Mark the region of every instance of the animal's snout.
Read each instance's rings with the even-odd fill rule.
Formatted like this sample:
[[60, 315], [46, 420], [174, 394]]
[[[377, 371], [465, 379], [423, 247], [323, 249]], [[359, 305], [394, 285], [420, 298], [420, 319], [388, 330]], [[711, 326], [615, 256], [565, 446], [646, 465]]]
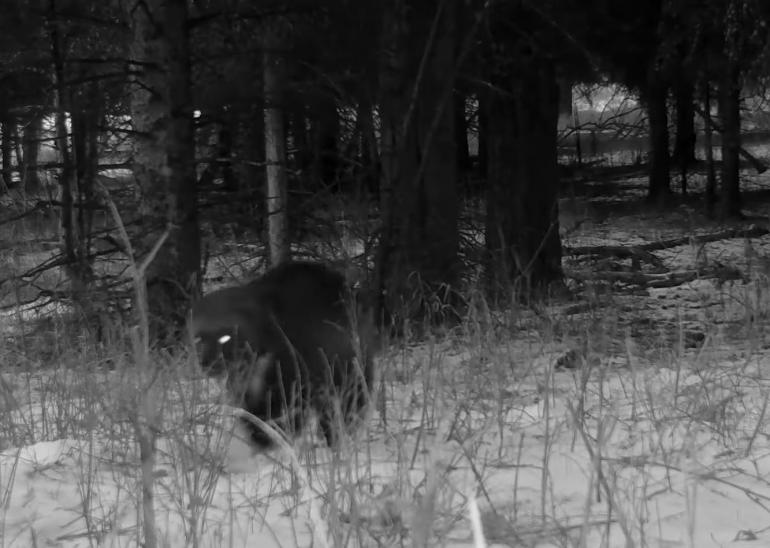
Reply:
[[226, 357], [220, 344], [215, 341], [214, 344], [206, 337], [198, 335], [194, 339], [194, 351], [199, 365], [206, 374], [210, 376], [218, 376], [224, 373], [227, 361]]

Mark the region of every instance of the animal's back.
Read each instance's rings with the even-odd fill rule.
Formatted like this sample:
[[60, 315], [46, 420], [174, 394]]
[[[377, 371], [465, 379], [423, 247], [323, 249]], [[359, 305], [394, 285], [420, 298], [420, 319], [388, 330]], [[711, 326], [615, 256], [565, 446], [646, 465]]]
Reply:
[[[324, 382], [320, 377], [329, 373], [324, 362], [330, 364], [337, 381], [350, 373], [351, 362], [356, 358], [356, 351], [351, 331], [353, 327], [349, 317], [353, 306], [345, 278], [339, 273], [321, 264], [300, 262], [289, 262], [272, 269], [253, 283], [260, 303], [273, 314], [280, 330], [305, 362], [311, 382]], [[369, 382], [369, 359], [364, 357], [364, 372]], [[291, 360], [286, 348], [282, 350], [283, 361]], [[285, 341], [280, 341], [277, 348]]]

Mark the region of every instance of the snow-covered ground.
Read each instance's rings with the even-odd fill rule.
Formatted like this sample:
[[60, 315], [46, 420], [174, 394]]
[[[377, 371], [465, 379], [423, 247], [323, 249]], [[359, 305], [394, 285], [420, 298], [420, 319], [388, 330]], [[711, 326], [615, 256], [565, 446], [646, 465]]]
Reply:
[[[138, 546], [144, 542], [143, 487], [152, 484], [152, 509], [158, 546], [474, 546], [471, 501], [478, 506], [484, 539], [492, 546], [663, 547], [770, 546], [770, 433], [767, 404], [770, 397], [770, 236], [683, 245], [654, 253], [670, 271], [723, 263], [741, 271], [743, 280], [701, 278], [669, 288], [630, 288], [597, 280], [574, 283], [580, 302], [556, 303], [543, 309], [474, 314], [460, 327], [422, 343], [389, 348], [379, 358], [378, 404], [356, 439], [335, 455], [308, 433], [288, 449], [257, 456], [231, 433], [233, 410], [220, 403], [218, 384], [198, 377], [185, 363], [154, 376], [130, 366], [127, 357], [63, 353], [59, 367], [3, 369], [0, 383], [0, 546]], [[673, 213], [643, 212], [590, 220], [568, 235], [567, 246], [641, 243], [721, 229], [701, 219], [696, 209], [684, 206]], [[152, 461], [141, 461], [136, 432], [149, 432], [156, 438]], [[767, 215], [766, 206], [749, 204], [752, 215]]]
[[[764, 373], [769, 357], [746, 348], [714, 345], [665, 365], [649, 360], [629, 341], [626, 355], [604, 359], [582, 354], [580, 369], [556, 371], [553, 366], [563, 354], [552, 345], [528, 336], [528, 342], [497, 350], [511, 362], [492, 364], [446, 343], [413, 350], [387, 383], [387, 427], [376, 412], [355, 445], [334, 456], [305, 436], [298, 443], [298, 455], [280, 451], [255, 457], [243, 443], [210, 426], [190, 425], [215, 416], [217, 405], [203, 410], [196, 419], [167, 420], [168, 432], [158, 439], [154, 472], [154, 512], [160, 546], [391, 546], [426, 534], [430, 545], [473, 546], [467, 503], [474, 497], [479, 504], [484, 534], [490, 544], [513, 546], [720, 546], [754, 538], [769, 546], [770, 464], [766, 407], [770, 386]], [[0, 456], [2, 546], [136, 546], [140, 544], [141, 467], [130, 429], [120, 424], [110, 433], [108, 419], [99, 416], [89, 431], [84, 421], [82, 435], [5, 449]]]

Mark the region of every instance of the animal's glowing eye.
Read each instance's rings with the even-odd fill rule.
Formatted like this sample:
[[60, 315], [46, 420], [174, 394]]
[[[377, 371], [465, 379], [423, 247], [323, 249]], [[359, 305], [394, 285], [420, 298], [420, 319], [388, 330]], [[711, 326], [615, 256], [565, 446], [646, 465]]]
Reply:
[[217, 342], [221, 345], [223, 345], [230, 341], [232, 337], [228, 334], [220, 336], [217, 340]]

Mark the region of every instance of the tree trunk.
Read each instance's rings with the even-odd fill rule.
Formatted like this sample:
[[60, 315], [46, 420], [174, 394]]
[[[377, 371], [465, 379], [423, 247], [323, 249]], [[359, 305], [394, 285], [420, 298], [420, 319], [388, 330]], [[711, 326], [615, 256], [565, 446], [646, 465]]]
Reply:
[[675, 84], [676, 122], [676, 131], [673, 157], [674, 163], [678, 165], [681, 179], [681, 191], [683, 196], [687, 196], [687, 184], [688, 168], [695, 163], [695, 151], [696, 137], [694, 123], [695, 110], [694, 105], [694, 83], [685, 76], [681, 76]]
[[488, 143], [488, 138], [489, 134], [488, 123], [489, 103], [491, 99], [489, 90], [481, 89], [476, 96], [478, 103], [477, 111], [478, 123], [478, 132], [477, 136], [478, 142], [478, 177], [483, 180], [488, 179], [488, 162], [490, 155]]
[[558, 79], [558, 83], [560, 92], [559, 103], [559, 114], [557, 128], [559, 132], [565, 132], [570, 129], [578, 129], [573, 122], [575, 113], [576, 112], [573, 99], [573, 84], [572, 79], [563, 76]]
[[517, 134], [516, 105], [512, 96], [507, 93], [511, 84], [503, 85], [502, 78], [492, 74], [490, 81], [497, 89], [485, 92], [484, 112], [479, 114], [487, 121], [482, 128], [485, 140], [488, 144], [486, 148], [486, 187], [487, 191], [485, 227], [485, 244], [488, 255], [485, 267], [486, 278], [490, 295], [497, 295], [500, 290], [509, 287], [511, 279], [515, 279], [520, 261], [514, 252], [515, 230], [515, 217], [520, 216], [527, 204], [516, 204], [514, 200], [514, 186], [520, 182], [517, 178], [517, 158], [515, 154], [518, 144]]
[[89, 257], [91, 244], [95, 203], [95, 189], [99, 155], [98, 147], [99, 125], [102, 116], [100, 91], [96, 82], [91, 82], [88, 91], [78, 96], [78, 104], [73, 104], [71, 112], [72, 139], [76, 188], [76, 217], [78, 240], [77, 257], [83, 271], [92, 276], [92, 262]]
[[[447, 159], [455, 158], [454, 114], [451, 101], [455, 69], [455, 0], [440, 2], [410, 2], [406, 0], [390, 0], [383, 18], [384, 53], [380, 73], [381, 97], [381, 149], [382, 165], [381, 206], [384, 222], [377, 262], [378, 287], [382, 296], [387, 295], [387, 303], [383, 303], [388, 312], [413, 318], [430, 316], [434, 295], [442, 301], [452, 292], [436, 293], [454, 286], [459, 273], [458, 252], [458, 204], [456, 182], [456, 162]], [[417, 64], [409, 54], [415, 51], [425, 52], [424, 70], [418, 74]], [[429, 32], [431, 25], [435, 25], [435, 36]]]
[[17, 181], [23, 181], [24, 173], [24, 161], [22, 147], [22, 139], [19, 130], [19, 126], [17, 122], [12, 127], [11, 141], [13, 144], [14, 149], [13, 153], [16, 160], [16, 171], [18, 175]]
[[144, 236], [139, 249], [146, 254], [166, 232], [168, 237], [146, 272], [147, 299], [151, 336], [154, 340], [176, 337], [184, 325], [190, 301], [199, 292], [200, 274], [200, 237], [197, 214], [193, 112], [190, 85], [190, 68], [187, 6], [184, 0], [134, 0], [126, 6], [133, 30], [132, 57], [138, 64], [134, 69], [142, 72], [133, 81], [131, 100], [131, 114], [135, 130], [133, 171], [141, 196], [140, 211]]
[[[452, 104], [454, 119], [455, 143], [456, 158], [458, 175], [462, 178], [462, 186], [469, 193], [469, 185], [471, 164], [470, 157], [468, 131], [468, 120], [466, 116], [466, 108], [470, 85], [465, 81], [458, 78], [454, 86], [454, 92], [452, 96]], [[464, 39], [471, 30], [472, 22], [475, 16], [474, 10], [476, 6], [468, 2], [459, 2], [454, 6], [455, 26], [455, 58], [459, 60], [463, 58]], [[455, 70], [459, 73], [464, 73], [466, 69], [465, 62], [461, 65]]]
[[172, 279], [183, 288], [169, 303], [173, 310], [186, 312], [192, 299], [200, 292], [201, 258], [201, 245], [198, 215], [195, 164], [195, 145], [189, 40], [189, 27], [187, 5], [184, 0], [164, 0], [164, 22], [167, 29], [168, 64], [166, 69], [168, 76], [168, 110], [170, 115], [167, 138], [167, 163], [169, 171], [169, 195], [173, 204], [170, 213], [172, 223], [171, 244], [162, 258], [166, 261], [163, 268], [167, 276], [172, 274]]
[[395, 313], [400, 293], [388, 290], [397, 269], [393, 263], [396, 256], [399, 235], [396, 224], [396, 212], [397, 202], [396, 189], [399, 181], [411, 181], [416, 177], [417, 169], [414, 120], [407, 116], [411, 106], [408, 80], [411, 69], [408, 52], [408, 38], [411, 32], [407, 10], [407, 0], [387, 0], [383, 9], [382, 32], [382, 42], [379, 72], [380, 96], [379, 100], [381, 125], [380, 136], [381, 179], [379, 187], [382, 225], [375, 265], [375, 317], [382, 322]]
[[662, 206], [669, 198], [671, 194], [670, 181], [670, 161], [667, 106], [668, 88], [657, 73], [652, 70], [649, 78], [646, 97], [645, 96], [648, 111], [650, 135], [650, 156], [648, 200]]
[[379, 165], [380, 161], [377, 143], [372, 103], [366, 91], [361, 91], [357, 113], [357, 126], [359, 130], [358, 141], [358, 157], [361, 167], [359, 171], [360, 182], [358, 186], [361, 193], [371, 195], [378, 199], [379, 185]]
[[266, 198], [268, 221], [268, 238], [270, 265], [275, 266], [288, 260], [290, 256], [290, 245], [288, 221], [288, 202], [286, 164], [286, 141], [284, 117], [285, 67], [282, 49], [283, 41], [279, 36], [280, 30], [266, 30], [263, 73], [264, 77], [264, 86], [265, 108], [264, 112], [266, 175], [267, 185]]
[[677, 82], [675, 88], [676, 118], [676, 129], [673, 158], [683, 171], [695, 162], [696, 158], [695, 153], [696, 142], [694, 101], [695, 89], [694, 83], [685, 77], [681, 77]]
[[40, 142], [43, 124], [43, 117], [42, 113], [34, 113], [28, 123], [24, 131], [23, 137], [24, 177], [25, 192], [34, 193], [40, 190], [41, 184], [38, 168], [38, 162], [40, 147]]
[[[53, 65], [56, 110], [55, 115], [56, 142], [62, 162], [62, 166], [59, 176], [60, 226], [62, 253], [65, 259], [64, 271], [68, 278], [69, 288], [73, 301], [78, 304], [81, 312], [85, 312], [86, 317], [90, 317], [93, 310], [93, 301], [90, 297], [90, 287], [93, 281], [93, 272], [88, 257], [88, 253], [83, 244], [85, 236], [77, 223], [77, 202], [78, 186], [76, 166], [78, 150], [70, 150], [69, 133], [67, 126], [67, 112], [71, 114], [71, 120], [73, 127], [73, 147], [79, 143], [77, 138], [83, 136], [79, 131], [79, 112], [73, 112], [73, 106], [77, 111], [77, 106], [73, 105], [72, 94], [65, 84], [66, 76], [64, 71], [65, 61], [63, 55], [60, 32], [58, 23], [53, 23], [50, 28], [51, 54]], [[55, 1], [51, 0], [49, 7], [53, 14], [56, 10]]]
[[66, 109], [62, 98], [63, 92], [61, 87], [57, 86], [56, 112], [55, 116], [56, 138], [57, 147], [62, 161], [62, 167], [59, 173], [60, 230], [62, 252], [68, 265], [64, 268], [69, 277], [70, 289], [76, 302], [82, 299], [86, 293], [86, 286], [85, 279], [80, 275], [76, 266], [78, 262], [76, 252], [78, 239], [74, 199], [75, 190], [73, 162], [69, 148], [66, 118]]
[[722, 145], [721, 196], [721, 217], [725, 218], [729, 217], [738, 218], [742, 217], [740, 188], [739, 165], [741, 143], [740, 134], [740, 73], [735, 61], [726, 60], [727, 64], [719, 83], [719, 114], [722, 127]]
[[0, 125], [0, 159], [2, 162], [2, 167], [0, 171], [2, 178], [2, 182], [6, 189], [11, 187], [13, 183], [12, 178], [13, 169], [12, 160], [13, 151], [12, 128], [12, 123], [8, 121], [3, 121]]
[[708, 79], [704, 77], [703, 84], [703, 92], [704, 113], [703, 117], [704, 123], [704, 137], [705, 157], [707, 172], [705, 195], [705, 201], [706, 213], [708, 217], [713, 217], [714, 213], [714, 207], [717, 201], [716, 190], [716, 178], [713, 154], [713, 134], [711, 113], [712, 99], [711, 101], [710, 83]]
[[455, 130], [455, 145], [458, 171], [465, 177], [470, 168], [470, 158], [468, 136], [468, 126], [466, 116], [466, 94], [458, 89], [453, 95], [454, 122]]
[[92, 196], [95, 174], [89, 156], [89, 114], [83, 106], [73, 104], [70, 110], [72, 157], [74, 175], [72, 189], [74, 198], [73, 203], [73, 220], [75, 239], [74, 257], [81, 266], [83, 274], [87, 273], [92, 274], [88, 257], [88, 241], [90, 237], [91, 225], [91, 209], [88, 197]]
[[[575, 148], [577, 164], [579, 166], [583, 165], [581, 132], [580, 129], [581, 125], [579, 113], [577, 105], [574, 105], [572, 111], [572, 125], [574, 129]], [[595, 140], [594, 135], [594, 131], [592, 128], [590, 135], [592, 144]], [[591, 152], [593, 153], [594, 146], [591, 146]]]
[[559, 106], [559, 93], [554, 66], [550, 61], [534, 56], [526, 57], [522, 55], [511, 68], [491, 74], [494, 91], [490, 90], [487, 104], [488, 184], [487, 215], [485, 231], [488, 260], [486, 267], [489, 288], [493, 295], [506, 294], [511, 284], [525, 294], [540, 293], [551, 285], [562, 281], [561, 250], [558, 222], [557, 130]]
[[[436, 15], [438, 28], [435, 43], [429, 56], [423, 88], [418, 100], [418, 142], [422, 172], [418, 174], [418, 193], [415, 204], [418, 233], [410, 232], [412, 253], [415, 266], [419, 266], [422, 278], [434, 287], [457, 284], [459, 272], [459, 239], [458, 224], [459, 210], [457, 164], [450, 159], [457, 157], [457, 136], [454, 107], [455, 65], [457, 56], [456, 13], [458, 2], [451, 0], [439, 0], [436, 5], [441, 12]], [[434, 15], [435, 11], [430, 8], [426, 10], [426, 18]]]

